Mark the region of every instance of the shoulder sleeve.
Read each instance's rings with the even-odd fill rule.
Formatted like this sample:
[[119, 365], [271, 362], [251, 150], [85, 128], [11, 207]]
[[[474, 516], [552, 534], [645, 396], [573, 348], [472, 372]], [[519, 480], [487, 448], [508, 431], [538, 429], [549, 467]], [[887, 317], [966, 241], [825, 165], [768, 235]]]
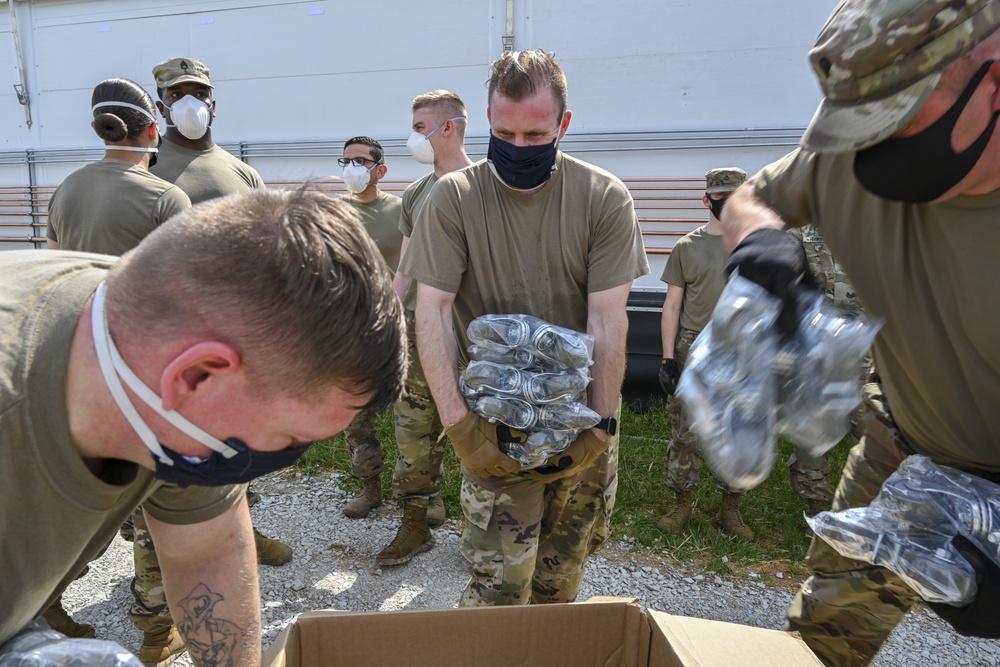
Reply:
[[48, 207], [48, 212], [46, 228], [46, 237], [57, 243], [59, 242], [58, 234], [62, 224], [61, 207], [59, 200], [59, 188], [57, 188], [50, 199]]
[[402, 201], [399, 224], [399, 230], [404, 236], [408, 237], [412, 236], [413, 224], [412, 215], [412, 211], [414, 195], [414, 187], [417, 183], [413, 183], [405, 189], [402, 197]]
[[246, 485], [233, 485], [218, 487], [196, 486], [181, 488], [171, 484], [162, 484], [144, 501], [143, 508], [158, 520], [175, 525], [186, 525], [198, 523], [214, 518], [231, 509], [245, 494]]
[[686, 236], [678, 240], [672, 249], [661, 277], [662, 282], [680, 287], [686, 287], [686, 282], [684, 278], [684, 259], [689, 241]]
[[461, 188], [455, 174], [450, 174], [433, 185], [428, 196], [420, 208], [409, 244], [400, 270], [417, 281], [447, 292], [457, 293], [468, 264], [468, 246], [459, 203], [471, 194], [468, 178], [461, 174]]
[[249, 186], [252, 188], [264, 188], [265, 186], [263, 180], [257, 171], [252, 167], [241, 161], [245, 172], [245, 177]]
[[613, 177], [608, 178], [606, 187], [594, 187], [594, 193], [602, 199], [593, 206], [597, 213], [592, 223], [592, 237], [588, 263], [588, 294], [613, 288], [629, 282], [650, 272], [631, 195], [621, 181]]
[[799, 148], [780, 159], [764, 167], [753, 178], [755, 193], [781, 217], [788, 226], [800, 227], [815, 221], [818, 216], [816, 196], [817, 188], [817, 171], [821, 156]]
[[172, 186], [161, 194], [154, 207], [153, 218], [154, 224], [157, 226], [165, 222], [171, 217], [176, 214], [191, 207], [191, 202], [187, 194], [177, 186]]

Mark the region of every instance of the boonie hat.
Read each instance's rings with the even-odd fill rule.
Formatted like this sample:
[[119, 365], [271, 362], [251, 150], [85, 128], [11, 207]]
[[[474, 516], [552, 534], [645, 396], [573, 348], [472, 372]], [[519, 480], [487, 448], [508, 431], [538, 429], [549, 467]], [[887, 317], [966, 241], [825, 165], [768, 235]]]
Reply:
[[1000, 26], [1000, 1], [987, 0], [844, 0], [834, 11], [821, 31], [808, 57], [819, 80], [824, 97], [801, 141], [806, 148], [821, 153], [856, 151], [878, 143], [902, 128], [913, 116], [936, 86], [946, 65], [968, 51]]
[[706, 194], [734, 192], [747, 179], [747, 175], [745, 171], [736, 167], [729, 167], [727, 168], [718, 168], [709, 170], [706, 174]]
[[158, 89], [164, 89], [185, 82], [199, 83], [212, 88], [209, 78], [209, 68], [199, 61], [188, 58], [171, 58], [156, 65], [152, 71]]

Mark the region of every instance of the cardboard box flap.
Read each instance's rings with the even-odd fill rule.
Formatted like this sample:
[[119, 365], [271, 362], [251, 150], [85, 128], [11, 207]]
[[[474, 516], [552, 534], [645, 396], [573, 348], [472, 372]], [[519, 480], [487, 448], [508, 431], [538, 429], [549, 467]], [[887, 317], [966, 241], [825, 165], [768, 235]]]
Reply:
[[821, 667], [821, 663], [797, 634], [696, 618], [671, 615], [651, 609], [648, 613], [651, 629], [649, 664], [659, 667], [719, 667], [737, 665], [741, 667]]
[[480, 667], [492, 665], [573, 665], [577, 667], [647, 667], [648, 623], [639, 605], [622, 602], [605, 602], [600, 604], [566, 604], [513, 607], [354, 613], [322, 611], [304, 613], [283, 632], [268, 651], [263, 664], [272, 667], [316, 667], [330, 665], [358, 667], [376, 667], [403, 662], [409, 667], [445, 667], [471, 664], [470, 660]]

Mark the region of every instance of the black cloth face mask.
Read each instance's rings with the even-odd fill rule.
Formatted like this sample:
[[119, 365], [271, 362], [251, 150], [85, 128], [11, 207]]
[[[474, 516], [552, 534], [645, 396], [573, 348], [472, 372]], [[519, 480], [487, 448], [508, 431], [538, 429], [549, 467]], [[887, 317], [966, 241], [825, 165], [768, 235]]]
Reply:
[[154, 476], [158, 479], [182, 487], [194, 485], [203, 486], [218, 486], [244, 484], [262, 476], [293, 465], [307, 450], [309, 445], [270, 452], [251, 450], [243, 440], [228, 438], [224, 443], [237, 452], [228, 459], [225, 454], [215, 450], [207, 460], [199, 462], [193, 462], [160, 444], [160, 448], [166, 457], [153, 454], [156, 466]]
[[856, 153], [853, 168], [855, 176], [865, 189], [883, 199], [912, 203], [930, 202], [942, 196], [970, 173], [982, 155], [992, 136], [1000, 111], [994, 114], [988, 126], [972, 145], [958, 154], [952, 149], [951, 137], [960, 116], [993, 63], [988, 60], [977, 72], [954, 105], [939, 119], [923, 131], [910, 137], [887, 140]]
[[555, 163], [557, 154], [558, 136], [551, 143], [542, 145], [518, 146], [498, 138], [490, 133], [487, 159], [493, 166], [499, 178], [510, 187], [521, 190], [528, 190], [538, 187], [548, 180], [555, 169]]
[[717, 200], [713, 199], [709, 196], [708, 198], [710, 207], [712, 213], [716, 219], [721, 221], [721, 213], [727, 198]]

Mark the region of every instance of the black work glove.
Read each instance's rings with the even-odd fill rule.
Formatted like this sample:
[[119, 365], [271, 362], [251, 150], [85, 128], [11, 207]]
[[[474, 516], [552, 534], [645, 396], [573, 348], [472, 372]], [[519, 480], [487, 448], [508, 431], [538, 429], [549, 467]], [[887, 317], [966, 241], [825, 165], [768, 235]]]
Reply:
[[727, 276], [736, 270], [740, 276], [762, 286], [781, 300], [782, 308], [777, 323], [779, 331], [787, 337], [797, 330], [798, 320], [797, 296], [799, 286], [806, 277], [806, 264], [803, 250], [782, 230], [771, 228], [757, 230], [748, 235], [733, 251], [725, 269]]
[[680, 368], [675, 359], [671, 358], [662, 358], [658, 374], [659, 383], [663, 392], [668, 396], [673, 396], [676, 390], [680, 374]]
[[965, 636], [995, 639], [1000, 637], [1000, 616], [996, 613], [1000, 602], [1000, 567], [962, 535], [956, 535], [952, 540], [953, 546], [966, 558], [976, 571], [977, 593], [973, 601], [964, 607], [957, 607], [943, 603], [927, 603], [931, 608], [960, 634]]

